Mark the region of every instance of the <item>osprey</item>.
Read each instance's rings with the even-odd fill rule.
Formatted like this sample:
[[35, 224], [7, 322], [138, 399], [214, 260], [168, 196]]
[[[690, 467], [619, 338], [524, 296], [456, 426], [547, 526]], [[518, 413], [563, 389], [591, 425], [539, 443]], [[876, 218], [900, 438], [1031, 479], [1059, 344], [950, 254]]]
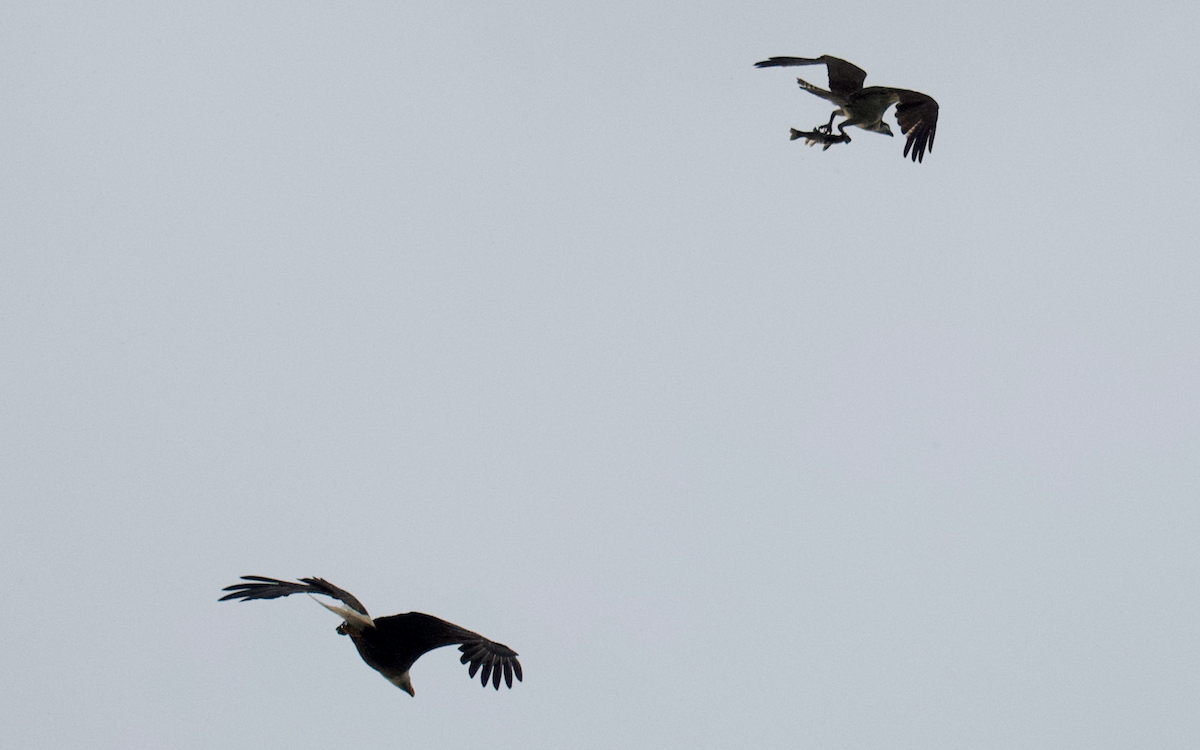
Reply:
[[[822, 143], [826, 149], [834, 143], [845, 143], [851, 140], [845, 132], [846, 127], [852, 125], [867, 130], [892, 136], [891, 127], [882, 119], [885, 112], [892, 104], [896, 104], [896, 119], [907, 140], [903, 156], [908, 156], [911, 151], [913, 162], [922, 162], [926, 149], [932, 151], [938, 115], [938, 106], [935, 100], [924, 94], [909, 90], [875, 86], [863, 88], [866, 72], [847, 61], [827, 55], [816, 58], [775, 57], [756, 63], [756, 67], [795, 66], [824, 64], [827, 68], [830, 90], [824, 90], [798, 78], [797, 82], [804, 89], [839, 106], [831, 115], [829, 123], [810, 132], [791, 130], [793, 140], [804, 137], [809, 144]], [[838, 135], [832, 133], [834, 118], [839, 115], [846, 118], [838, 127]]]
[[485, 688], [490, 677], [494, 688], [498, 690], [502, 673], [507, 686], [511, 689], [514, 675], [519, 682], [523, 679], [517, 653], [505, 645], [491, 641], [473, 632], [430, 615], [414, 612], [372, 619], [363, 605], [352, 595], [320, 578], [303, 578], [297, 583], [257, 576], [241, 576], [243, 582], [222, 589], [231, 592], [218, 601], [232, 600], [271, 599], [301, 593], [324, 595], [339, 601], [348, 606], [330, 605], [314, 597], [314, 601], [344, 618], [344, 622], [335, 629], [337, 633], [350, 636], [364, 661], [396, 686], [415, 697], [409, 670], [420, 656], [436, 648], [458, 644], [463, 664], [470, 663], [469, 673], [471, 677], [481, 670], [481, 683]]

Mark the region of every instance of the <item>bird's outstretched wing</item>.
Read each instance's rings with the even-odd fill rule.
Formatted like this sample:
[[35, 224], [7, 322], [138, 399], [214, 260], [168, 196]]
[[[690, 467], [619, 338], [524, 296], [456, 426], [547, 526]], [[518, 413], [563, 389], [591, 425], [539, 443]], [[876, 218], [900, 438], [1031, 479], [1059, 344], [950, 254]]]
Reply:
[[896, 117], [902, 131], [908, 137], [903, 156], [908, 156], [911, 149], [913, 162], [922, 162], [926, 150], [932, 151], [936, 130], [939, 108], [935, 100], [927, 95], [909, 90], [897, 90], [898, 100], [896, 111]]
[[852, 93], [861, 89], [867, 75], [866, 71], [842, 59], [827, 55], [816, 58], [784, 57], [773, 57], [755, 64], [759, 68], [782, 66], [796, 66], [825, 64], [827, 69], [830, 91], [844, 95]]
[[299, 593], [318, 594], [328, 596], [340, 601], [347, 605], [349, 609], [327, 605], [318, 600], [320, 604], [342, 616], [349, 622], [353, 621], [361, 625], [369, 626], [373, 623], [365, 607], [351, 594], [321, 578], [301, 578], [298, 583], [258, 576], [241, 576], [242, 580], [249, 582], [236, 584], [222, 590], [233, 592], [221, 597], [220, 601], [239, 599], [245, 601], [256, 599], [272, 599]]
[[427, 614], [415, 612], [375, 619], [376, 629], [383, 640], [398, 644], [404, 644], [404, 650], [409, 652], [409, 665], [423, 654], [431, 650], [449, 645], [459, 645], [461, 663], [470, 664], [469, 673], [472, 678], [481, 670], [481, 684], [486, 687], [490, 677], [494, 688], [498, 690], [502, 675], [507, 686], [511, 689], [514, 675], [518, 681], [523, 681], [523, 672], [515, 651], [504, 645], [490, 640], [474, 632]]

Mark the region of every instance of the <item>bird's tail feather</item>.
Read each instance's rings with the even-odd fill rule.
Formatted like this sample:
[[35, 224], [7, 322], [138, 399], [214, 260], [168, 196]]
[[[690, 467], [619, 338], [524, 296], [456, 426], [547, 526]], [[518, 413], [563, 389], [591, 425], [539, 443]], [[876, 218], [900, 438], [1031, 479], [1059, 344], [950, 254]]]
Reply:
[[841, 104], [845, 101], [839, 101], [832, 92], [809, 83], [801, 78], [796, 78], [797, 82], [801, 88], [817, 96], [836, 103]]

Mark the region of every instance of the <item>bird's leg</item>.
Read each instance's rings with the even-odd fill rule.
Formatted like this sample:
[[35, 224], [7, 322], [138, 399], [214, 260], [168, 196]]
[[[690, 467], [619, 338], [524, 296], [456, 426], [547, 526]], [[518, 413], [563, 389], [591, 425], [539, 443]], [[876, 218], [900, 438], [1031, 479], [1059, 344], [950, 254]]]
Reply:
[[839, 137], [848, 143], [852, 139], [845, 133], [845, 121], [844, 121], [838, 125], [839, 133]]
[[830, 134], [832, 131], [833, 122], [837, 115], [837, 109], [831, 115], [829, 122], [825, 125], [816, 127], [815, 130], [818, 132], [822, 132], [828, 134]]

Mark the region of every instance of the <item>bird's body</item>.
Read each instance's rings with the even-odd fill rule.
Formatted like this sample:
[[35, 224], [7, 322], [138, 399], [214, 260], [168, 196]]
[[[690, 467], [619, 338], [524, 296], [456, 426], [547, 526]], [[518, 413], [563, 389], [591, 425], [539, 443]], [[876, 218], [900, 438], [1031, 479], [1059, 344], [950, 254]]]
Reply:
[[346, 607], [317, 602], [343, 617], [344, 622], [337, 627], [337, 632], [350, 637], [364, 661], [395, 685], [411, 695], [415, 695], [409, 672], [416, 660], [428, 651], [448, 645], [459, 645], [462, 664], [470, 663], [469, 673], [472, 678], [481, 669], [481, 682], [485, 687], [490, 679], [497, 691], [502, 677], [511, 689], [514, 675], [518, 681], [524, 679], [516, 651], [456, 625], [424, 613], [412, 612], [373, 619], [354, 596], [320, 578], [305, 578], [296, 583], [257, 576], [242, 576], [244, 582], [223, 589], [232, 592], [220, 599], [270, 599], [301, 593], [329, 596], [344, 603]]
[[[756, 63], [756, 67], [801, 66], [822, 64], [826, 66], [829, 80], [829, 90], [823, 89], [798, 78], [797, 82], [803, 89], [837, 105], [827, 125], [819, 127], [813, 132], [823, 134], [826, 138], [812, 138], [793, 128], [793, 139], [804, 136], [809, 143], [820, 142], [827, 148], [833, 143], [851, 141], [844, 128], [851, 126], [891, 136], [893, 131], [883, 118], [888, 108], [895, 104], [897, 121], [903, 131], [908, 137], [904, 152], [907, 157], [911, 149], [913, 161], [922, 161], [926, 150], [932, 150], [938, 115], [938, 105], [930, 96], [910, 90], [875, 86], [863, 88], [866, 71], [844, 60], [827, 55], [816, 58], [776, 57]], [[833, 122], [838, 115], [845, 118], [838, 126], [839, 136], [832, 136]]]

